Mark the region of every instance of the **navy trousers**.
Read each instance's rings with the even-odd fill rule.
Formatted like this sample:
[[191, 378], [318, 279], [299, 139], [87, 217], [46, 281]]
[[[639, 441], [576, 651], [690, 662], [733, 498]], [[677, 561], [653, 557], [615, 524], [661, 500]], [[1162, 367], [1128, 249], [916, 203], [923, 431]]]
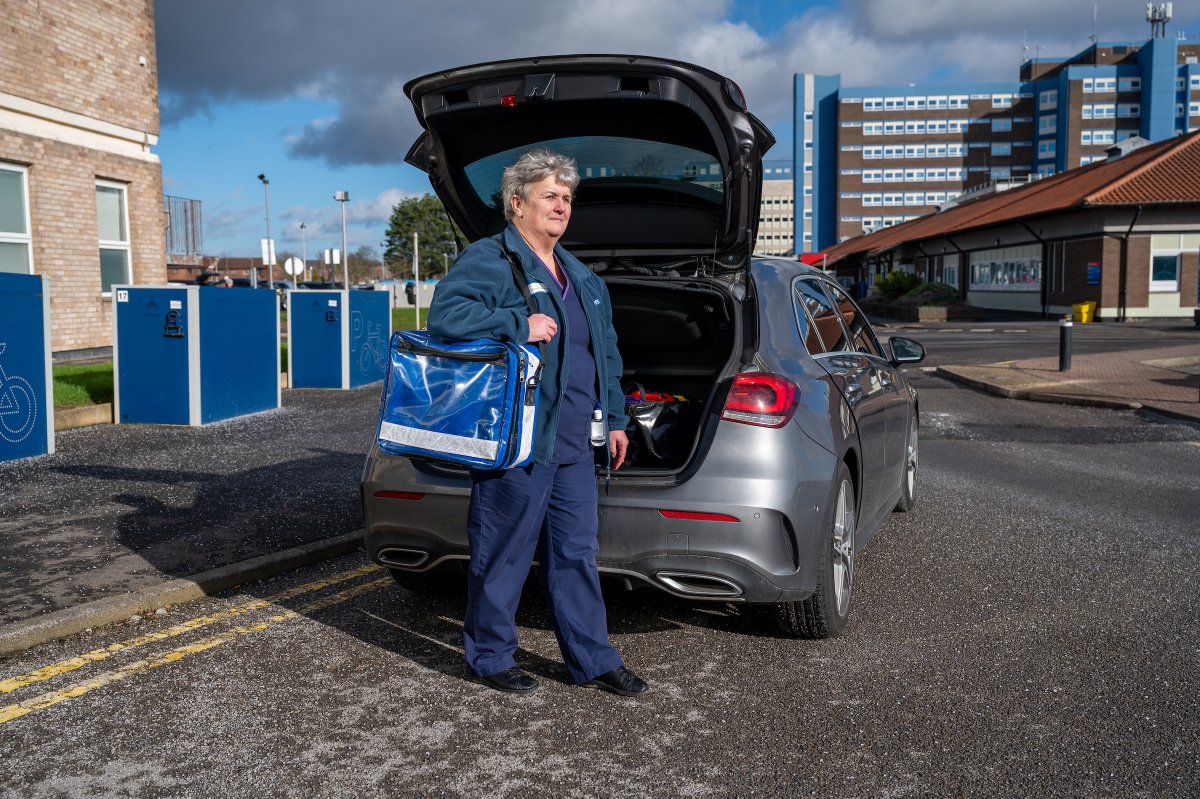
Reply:
[[467, 668], [474, 676], [489, 676], [513, 667], [518, 642], [514, 616], [535, 551], [564, 662], [573, 681], [580, 684], [624, 664], [608, 640], [606, 614], [595, 563], [597, 548], [597, 493], [594, 462], [588, 459], [572, 464], [534, 465], [502, 471], [473, 473], [473, 489], [469, 508], [468, 533], [471, 552], [464, 640]]

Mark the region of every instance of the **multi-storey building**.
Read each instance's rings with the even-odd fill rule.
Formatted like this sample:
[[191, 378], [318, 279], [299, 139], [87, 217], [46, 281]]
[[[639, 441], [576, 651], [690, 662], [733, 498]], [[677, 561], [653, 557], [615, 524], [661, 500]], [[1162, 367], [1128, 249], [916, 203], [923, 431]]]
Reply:
[[994, 182], [1025, 181], [1101, 160], [1111, 145], [1135, 136], [1156, 142], [1200, 127], [1200, 43], [1155, 37], [1140, 43], [1098, 43], [1067, 59], [1030, 59], [1021, 65], [1017, 82], [940, 84], [841, 88], [839, 76], [795, 75], [795, 179], [797, 252], [816, 252], [842, 240], [924, 215], [954, 201], [962, 192]]
[[37, 3], [6, 3], [0, 38], [0, 271], [49, 276], [53, 349], [56, 354], [97, 354], [112, 345], [112, 284], [163, 283], [166, 277], [161, 164], [150, 148], [156, 143], [159, 121], [153, 0], [117, 4], [104, 0], [53, 1]]
[[764, 255], [789, 256], [795, 254], [794, 241], [795, 219], [793, 185], [793, 164], [786, 160], [764, 160], [763, 167], [764, 172], [760, 204], [759, 221], [754, 253]]

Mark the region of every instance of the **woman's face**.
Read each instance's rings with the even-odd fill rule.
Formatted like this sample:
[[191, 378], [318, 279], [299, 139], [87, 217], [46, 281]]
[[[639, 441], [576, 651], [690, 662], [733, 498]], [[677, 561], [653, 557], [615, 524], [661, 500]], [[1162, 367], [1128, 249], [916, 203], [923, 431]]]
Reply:
[[514, 212], [514, 222], [524, 233], [557, 241], [564, 233], [570, 217], [572, 197], [570, 189], [560, 184], [554, 175], [528, 186], [528, 200], [522, 200], [518, 195], [512, 198]]

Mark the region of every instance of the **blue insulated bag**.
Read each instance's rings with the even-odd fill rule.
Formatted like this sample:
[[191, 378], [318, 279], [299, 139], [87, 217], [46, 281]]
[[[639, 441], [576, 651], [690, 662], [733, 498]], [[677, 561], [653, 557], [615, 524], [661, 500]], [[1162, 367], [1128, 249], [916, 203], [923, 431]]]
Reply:
[[447, 461], [486, 471], [526, 465], [531, 460], [541, 361], [537, 349], [510, 342], [483, 339], [467, 342], [444, 341], [424, 331], [398, 331], [392, 338], [377, 437], [378, 448], [391, 454]]

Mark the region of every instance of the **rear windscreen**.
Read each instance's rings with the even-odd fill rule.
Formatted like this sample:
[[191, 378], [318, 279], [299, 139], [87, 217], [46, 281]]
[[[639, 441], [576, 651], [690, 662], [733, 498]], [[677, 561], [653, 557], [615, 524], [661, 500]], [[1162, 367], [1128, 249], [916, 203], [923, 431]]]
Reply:
[[464, 172], [483, 205], [502, 211], [500, 189], [503, 170], [532, 148], [544, 148], [574, 158], [582, 181], [574, 194], [576, 203], [604, 202], [605, 198], [630, 189], [658, 198], [670, 197], [681, 204], [721, 208], [724, 201], [724, 173], [715, 156], [698, 150], [666, 143], [632, 138], [601, 136], [582, 136], [547, 140], [524, 145], [487, 156], [466, 166]]

